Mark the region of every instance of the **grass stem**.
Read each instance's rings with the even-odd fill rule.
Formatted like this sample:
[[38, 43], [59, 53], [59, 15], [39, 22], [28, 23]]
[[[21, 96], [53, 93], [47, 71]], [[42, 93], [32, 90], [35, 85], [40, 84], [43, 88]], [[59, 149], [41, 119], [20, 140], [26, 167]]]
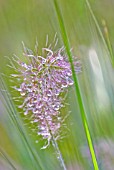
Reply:
[[52, 142], [53, 146], [55, 149], [57, 154], [57, 158], [58, 158], [60, 162], [62, 167], [63, 167], [64, 170], [67, 170], [65, 163], [64, 164], [64, 159], [63, 158], [60, 150], [57, 142], [54, 138], [52, 138]]

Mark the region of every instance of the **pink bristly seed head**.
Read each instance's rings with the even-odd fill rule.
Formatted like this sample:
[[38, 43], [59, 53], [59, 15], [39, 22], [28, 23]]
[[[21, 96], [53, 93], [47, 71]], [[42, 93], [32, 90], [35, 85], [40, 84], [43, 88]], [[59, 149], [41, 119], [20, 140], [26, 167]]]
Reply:
[[[26, 56], [29, 60], [29, 64], [19, 61], [18, 62], [18, 63], [20, 67], [20, 75], [22, 78], [23, 82], [21, 83], [19, 88], [14, 87], [18, 91], [19, 91], [21, 96], [23, 97], [24, 101], [20, 108], [23, 108], [24, 112], [24, 115], [27, 115], [32, 112], [34, 120], [30, 122], [37, 124], [38, 130], [38, 135], [41, 135], [43, 139], [47, 139], [49, 141], [51, 135], [53, 135], [56, 139], [59, 132], [59, 130], [61, 126], [61, 122], [60, 109], [64, 106], [62, 102], [61, 94], [65, 93], [68, 87], [73, 85], [72, 74], [71, 67], [70, 69], [70, 64], [67, 60], [64, 55], [61, 54], [61, 50], [58, 50], [58, 52], [54, 52], [50, 49], [46, 48], [42, 49], [48, 53], [46, 53], [46, 57], [33, 55], [33, 51], [32, 53], [33, 59], [31, 59], [30, 54], [26, 54]], [[81, 69], [77, 66], [77, 73]], [[79, 66], [79, 62], [78, 62], [74, 65], [78, 64]], [[14, 74], [13, 77], [17, 77]]]

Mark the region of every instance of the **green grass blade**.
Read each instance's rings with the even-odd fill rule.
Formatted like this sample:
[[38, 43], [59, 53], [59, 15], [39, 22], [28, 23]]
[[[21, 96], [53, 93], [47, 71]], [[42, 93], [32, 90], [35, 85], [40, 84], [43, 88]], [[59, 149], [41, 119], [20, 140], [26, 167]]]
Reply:
[[109, 37], [109, 36], [106, 35], [106, 41], [105, 39], [102, 32], [98, 22], [95, 15], [94, 14], [94, 13], [88, 0], [85, 0], [87, 6], [89, 11], [90, 11], [90, 13], [94, 22], [99, 33], [99, 35], [100, 35], [105, 47], [106, 48], [108, 53], [110, 57], [110, 61], [111, 61], [113, 68], [114, 66], [114, 57], [112, 49], [111, 44]]
[[106, 21], [104, 20], [102, 21], [104, 28], [104, 32], [105, 36], [104, 34], [106, 40], [107, 46], [109, 50], [110, 54], [110, 57], [112, 62], [113, 68], [114, 66], [114, 55], [112, 45], [111, 43], [109, 34], [107, 24], [106, 26]]
[[6, 154], [5, 152], [4, 154], [4, 150], [3, 152], [1, 148], [0, 149], [0, 153], [1, 155], [7, 162], [12, 168], [14, 170], [16, 170], [16, 168], [13, 164], [9, 158]]
[[69, 42], [65, 28], [65, 27], [61, 13], [60, 9], [59, 8], [58, 4], [56, 0], [54, 0], [54, 4], [56, 11], [60, 27], [61, 31], [61, 33], [65, 47], [66, 47], [66, 51], [68, 55], [70, 64], [71, 64], [72, 73], [74, 81], [76, 95], [77, 95], [79, 105], [80, 109], [81, 115], [82, 120], [85, 132], [89, 147], [93, 163], [94, 167], [95, 170], [99, 170], [99, 169], [95, 153], [94, 148], [93, 146], [91, 137], [89, 128], [87, 120], [85, 111], [84, 106], [81, 95], [78, 81], [77, 76], [76, 76], [74, 67], [73, 62], [72, 54], [71, 54]]

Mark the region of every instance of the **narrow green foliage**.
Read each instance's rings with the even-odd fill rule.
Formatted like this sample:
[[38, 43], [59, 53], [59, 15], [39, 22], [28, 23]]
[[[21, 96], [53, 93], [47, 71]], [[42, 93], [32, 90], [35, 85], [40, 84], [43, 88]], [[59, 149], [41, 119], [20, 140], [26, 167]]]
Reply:
[[71, 54], [69, 42], [65, 28], [65, 27], [61, 13], [60, 9], [59, 8], [58, 4], [56, 0], [54, 0], [54, 3], [58, 19], [61, 31], [61, 33], [65, 47], [66, 47], [66, 51], [68, 55], [70, 64], [71, 64], [72, 73], [74, 81], [76, 95], [77, 95], [79, 105], [82, 119], [83, 124], [85, 132], [89, 147], [93, 163], [94, 167], [95, 170], [99, 170], [99, 169], [96, 157], [94, 150], [94, 147], [93, 146], [91, 137], [90, 132], [88, 125], [88, 124], [85, 111], [84, 106], [81, 95], [78, 81], [77, 76], [76, 76], [74, 67], [73, 62], [72, 54]]
[[5, 152], [0, 148], [0, 154], [10, 166], [10, 168], [11, 166], [13, 170], [16, 170], [16, 168], [13, 164], [9, 158], [6, 154], [7, 153], [3, 153]]
[[104, 34], [106, 41], [108, 49], [110, 53], [110, 58], [113, 66], [114, 68], [114, 56], [112, 46], [109, 35], [108, 28], [106, 24], [106, 21], [104, 20], [102, 21], [104, 28]]
[[108, 34], [108, 32], [104, 33], [106, 34], [106, 41], [105, 38], [102, 32], [98, 22], [94, 13], [88, 0], [85, 0], [87, 6], [89, 11], [90, 11], [90, 13], [95, 24], [100, 36], [101, 36], [101, 38], [108, 53], [110, 57], [110, 61], [111, 61], [113, 68], [114, 66], [114, 57], [111, 44]]

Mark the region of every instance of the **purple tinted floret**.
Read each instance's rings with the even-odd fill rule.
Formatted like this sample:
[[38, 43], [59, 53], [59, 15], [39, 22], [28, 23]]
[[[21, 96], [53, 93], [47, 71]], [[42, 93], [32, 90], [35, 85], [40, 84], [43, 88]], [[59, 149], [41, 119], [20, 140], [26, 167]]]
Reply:
[[[49, 141], [52, 135], [56, 138], [59, 134], [59, 130], [61, 126], [61, 119], [60, 109], [64, 106], [63, 101], [62, 94], [64, 94], [68, 88], [68, 87], [73, 85], [72, 74], [71, 68], [66, 56], [62, 55], [61, 49], [60, 49], [56, 52], [54, 52], [50, 49], [46, 48], [42, 49], [46, 52], [46, 56], [35, 56], [32, 51], [32, 54], [28, 52], [28, 53], [24, 54], [29, 58], [29, 62], [27, 63], [19, 61], [17, 61], [20, 67], [19, 72], [20, 72], [19, 76], [21, 77], [22, 83], [21, 83], [19, 88], [15, 88], [20, 94], [23, 98], [23, 104], [19, 107], [23, 109], [24, 113], [24, 115], [29, 115], [31, 112], [33, 120], [32, 123], [37, 123], [38, 131], [37, 129], [37, 134], [42, 136], [43, 139], [47, 139]], [[79, 66], [79, 62], [78, 60], [75, 64], [76, 71], [79, 72], [80, 67]], [[12, 76], [16, 77], [14, 73]]]

